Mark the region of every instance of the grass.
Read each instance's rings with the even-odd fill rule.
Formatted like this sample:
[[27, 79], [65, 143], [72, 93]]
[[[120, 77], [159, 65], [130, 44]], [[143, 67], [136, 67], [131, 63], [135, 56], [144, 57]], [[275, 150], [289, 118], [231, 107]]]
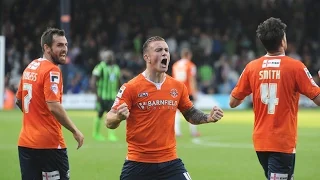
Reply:
[[[252, 132], [253, 116], [252, 111], [226, 111], [224, 119], [216, 124], [199, 125], [198, 128], [202, 135], [199, 139], [192, 139], [189, 134], [187, 123], [182, 123], [183, 136], [178, 138], [178, 154], [185, 164], [193, 180], [210, 180], [214, 179], [225, 180], [237, 179], [238, 180], [249, 180], [264, 179], [263, 173], [252, 146], [251, 136]], [[117, 143], [105, 142], [96, 142], [91, 137], [93, 120], [96, 114], [94, 111], [68, 111], [69, 115], [85, 135], [85, 144], [80, 150], [76, 150], [76, 143], [72, 136], [73, 135], [64, 129], [64, 133], [68, 147], [69, 160], [71, 172], [70, 173], [72, 179], [79, 180], [114, 180], [119, 179], [119, 175], [126, 155], [125, 128], [124, 122], [116, 131], [116, 133], [120, 139]], [[300, 179], [311, 179], [318, 176], [318, 168], [320, 165], [320, 155], [319, 151], [320, 147], [319, 138], [320, 138], [319, 123], [320, 112], [316, 110], [301, 110], [299, 113], [299, 123], [297, 155], [295, 174], [295, 178]], [[21, 113], [17, 110], [13, 111], [0, 111], [0, 170], [1, 168], [0, 179], [7, 180], [15, 180], [20, 179], [20, 174], [17, 150], [17, 141], [21, 125]], [[107, 135], [107, 128], [102, 128], [103, 133]]]

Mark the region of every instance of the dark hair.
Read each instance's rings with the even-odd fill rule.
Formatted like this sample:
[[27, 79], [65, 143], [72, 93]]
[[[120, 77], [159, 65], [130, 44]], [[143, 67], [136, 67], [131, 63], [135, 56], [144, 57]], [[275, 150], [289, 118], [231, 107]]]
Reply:
[[43, 33], [41, 37], [41, 45], [43, 53], [44, 51], [44, 45], [46, 44], [50, 47], [52, 46], [53, 40], [53, 36], [56, 35], [61, 36], [65, 36], [65, 34], [64, 30], [62, 30], [55, 28], [50, 28], [50, 27], [44, 32]]
[[260, 40], [265, 48], [268, 52], [272, 52], [277, 51], [281, 44], [282, 40], [284, 36], [287, 25], [282, 22], [279, 18], [274, 18], [272, 17], [266, 20], [258, 26], [257, 31], [256, 29], [257, 36]]
[[149, 38], [148, 38], [143, 45], [143, 53], [144, 55], [150, 43], [156, 41], [165, 41], [164, 38], [163, 38], [159, 36], [153, 36]]

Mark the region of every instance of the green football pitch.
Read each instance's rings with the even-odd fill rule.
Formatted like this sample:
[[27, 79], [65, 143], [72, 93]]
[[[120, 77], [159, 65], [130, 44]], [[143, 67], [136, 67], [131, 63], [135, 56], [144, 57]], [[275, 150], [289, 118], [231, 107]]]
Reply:
[[[224, 119], [215, 124], [209, 124], [197, 126], [201, 133], [201, 137], [194, 139], [190, 137], [187, 123], [182, 123], [183, 136], [178, 138], [177, 148], [179, 157], [182, 159], [193, 180], [229, 180], [233, 179], [242, 180], [250, 180], [265, 179], [263, 173], [252, 146], [251, 133], [252, 135], [253, 115], [250, 109], [247, 111], [226, 111]], [[84, 145], [80, 150], [76, 150], [76, 143], [72, 135], [64, 129], [64, 134], [68, 147], [71, 179], [78, 180], [118, 180], [119, 176], [126, 154], [125, 129], [125, 122], [115, 131], [120, 140], [116, 143], [106, 142], [96, 142], [91, 138], [93, 119], [96, 114], [92, 111], [67, 111], [71, 118], [85, 135], [85, 141]], [[299, 115], [297, 156], [296, 159], [295, 179], [314, 179], [319, 176], [320, 158], [320, 111], [315, 109], [313, 110], [300, 110]], [[21, 126], [21, 112], [16, 111], [0, 111], [0, 180], [16, 180], [20, 179], [20, 175], [17, 148], [16, 144]], [[107, 135], [107, 130], [104, 126], [102, 129], [103, 134]]]

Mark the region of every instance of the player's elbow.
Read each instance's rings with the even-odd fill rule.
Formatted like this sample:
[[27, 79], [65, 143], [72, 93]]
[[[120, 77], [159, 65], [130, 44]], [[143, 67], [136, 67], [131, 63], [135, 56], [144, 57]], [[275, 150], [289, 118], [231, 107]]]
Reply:
[[234, 108], [240, 105], [243, 101], [244, 100], [241, 100], [237, 99], [232, 96], [230, 98], [229, 106], [232, 108]]
[[320, 95], [319, 95], [312, 101], [318, 106], [320, 106]]
[[320, 106], [320, 101], [314, 101], [314, 103], [318, 106]]
[[317, 97], [313, 99], [313, 102], [318, 106], [320, 106], [320, 95], [317, 96]]
[[230, 101], [229, 104], [230, 107], [233, 108], [237, 107], [237, 106], [236, 102], [232, 101]]

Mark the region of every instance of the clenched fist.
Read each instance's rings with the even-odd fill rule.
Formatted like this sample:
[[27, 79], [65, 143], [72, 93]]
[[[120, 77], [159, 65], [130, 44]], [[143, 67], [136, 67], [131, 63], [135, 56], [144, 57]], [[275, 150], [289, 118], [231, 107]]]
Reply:
[[124, 103], [120, 105], [119, 105], [117, 109], [117, 115], [120, 120], [123, 120], [128, 118], [130, 114], [128, 107], [129, 106], [125, 103]]
[[216, 106], [214, 106], [210, 113], [209, 122], [216, 122], [220, 120], [223, 116], [223, 110], [220, 108]]

